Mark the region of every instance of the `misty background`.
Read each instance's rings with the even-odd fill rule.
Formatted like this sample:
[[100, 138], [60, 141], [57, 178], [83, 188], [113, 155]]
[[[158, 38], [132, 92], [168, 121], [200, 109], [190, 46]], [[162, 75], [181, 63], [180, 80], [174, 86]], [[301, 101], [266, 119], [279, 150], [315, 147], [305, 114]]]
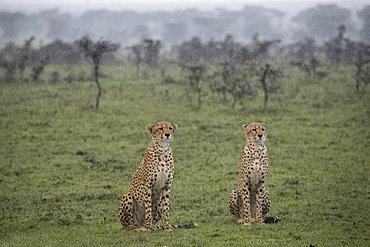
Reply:
[[93, 40], [106, 39], [125, 47], [138, 43], [145, 39], [160, 40], [164, 49], [196, 37], [202, 41], [217, 40], [222, 40], [230, 34], [236, 42], [249, 43], [257, 33], [259, 38], [268, 40], [279, 39], [284, 43], [294, 43], [308, 37], [315, 39], [317, 43], [322, 43], [337, 35], [339, 26], [344, 25], [346, 29], [345, 35], [352, 40], [370, 43], [370, 5], [362, 1], [355, 1], [311, 2], [307, 3], [297, 2], [282, 2], [246, 4], [239, 3], [235, 4], [226, 3], [210, 4], [161, 4], [97, 4], [93, 5], [79, 4], [73, 4], [56, 6], [52, 4], [31, 4], [22, 2], [0, 3], [0, 46], [4, 47], [8, 43], [13, 42], [19, 45], [31, 37], [35, 37], [34, 46], [42, 46], [57, 40], [65, 42], [72, 42], [84, 36], [88, 36]]

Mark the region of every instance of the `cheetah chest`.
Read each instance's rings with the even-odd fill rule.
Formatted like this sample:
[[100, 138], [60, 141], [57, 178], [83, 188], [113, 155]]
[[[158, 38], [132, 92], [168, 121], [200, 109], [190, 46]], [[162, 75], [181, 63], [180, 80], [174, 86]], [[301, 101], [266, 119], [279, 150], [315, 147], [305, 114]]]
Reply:
[[248, 176], [249, 184], [252, 190], [256, 190], [261, 182], [264, 181], [267, 173], [266, 169], [260, 164], [259, 160], [254, 160], [250, 166], [248, 166]]
[[264, 181], [266, 177], [268, 172], [268, 168], [267, 163], [263, 159], [264, 154], [262, 149], [258, 149], [256, 150], [248, 150], [249, 156], [247, 156], [246, 162], [244, 165], [244, 174], [247, 178], [248, 183], [251, 190], [253, 190], [257, 189], [260, 184]]
[[170, 155], [166, 154], [162, 154], [159, 159], [154, 171], [153, 178], [152, 190], [155, 195], [159, 195], [165, 188], [170, 186], [172, 181], [173, 175], [173, 170], [172, 159]]
[[162, 164], [158, 166], [154, 173], [153, 184], [153, 192], [156, 194], [158, 194], [171, 182], [173, 174], [172, 173], [172, 169], [168, 166], [164, 164]]

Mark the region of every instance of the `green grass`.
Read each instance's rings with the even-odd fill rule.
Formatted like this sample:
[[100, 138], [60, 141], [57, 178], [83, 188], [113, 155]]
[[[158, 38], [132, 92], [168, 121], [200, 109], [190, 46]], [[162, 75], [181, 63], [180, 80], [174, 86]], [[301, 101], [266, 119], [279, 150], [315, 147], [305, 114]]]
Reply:
[[[162, 85], [158, 72], [149, 71], [146, 79], [136, 79], [135, 71], [112, 66], [101, 68], [109, 77], [101, 80], [104, 90], [98, 112], [94, 111], [96, 88], [93, 82], [63, 83], [52, 85], [45, 83], [0, 83], [0, 187], [0, 246], [310, 246], [365, 246], [370, 244], [370, 228], [369, 153], [370, 94], [367, 89], [360, 97], [356, 94], [353, 68], [337, 68], [325, 79], [317, 81], [293, 69], [287, 71], [288, 78], [283, 79], [281, 92], [271, 95], [267, 109], [263, 112], [263, 93], [252, 101], [244, 99], [245, 109], [238, 107], [234, 110], [214, 94], [208, 93], [201, 110], [195, 111], [186, 94], [184, 85]], [[117, 213], [120, 198], [128, 189], [133, 174], [140, 163], [150, 138], [145, 125], [159, 121], [169, 121], [179, 125], [172, 147], [175, 160], [175, 177], [171, 193], [170, 224], [198, 223], [199, 227], [192, 229], [176, 229], [170, 232], [135, 232], [122, 230]], [[271, 194], [272, 206], [269, 215], [279, 215], [283, 220], [277, 224], [244, 226], [236, 223], [227, 208], [229, 192], [236, 187], [240, 158], [245, 141], [242, 125], [254, 121], [266, 122], [269, 131], [266, 143], [270, 159], [269, 175], [265, 183]]]

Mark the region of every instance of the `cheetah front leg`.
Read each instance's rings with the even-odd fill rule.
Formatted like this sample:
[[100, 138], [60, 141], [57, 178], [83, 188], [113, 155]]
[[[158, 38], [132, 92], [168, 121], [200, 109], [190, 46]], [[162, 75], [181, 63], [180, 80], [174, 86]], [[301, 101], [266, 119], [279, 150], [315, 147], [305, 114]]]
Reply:
[[150, 189], [148, 189], [146, 194], [144, 196], [144, 200], [145, 224], [145, 228], [139, 230], [154, 230], [153, 225], [152, 211], [151, 200], [152, 194]]
[[243, 215], [242, 217], [243, 221], [239, 223], [244, 223], [246, 226], [251, 224], [251, 215], [250, 198], [250, 192], [248, 188], [246, 187], [239, 191], [239, 195], [240, 194], [243, 206]]
[[245, 172], [242, 172], [242, 169], [239, 173], [239, 177], [237, 193], [237, 202], [236, 202], [238, 209], [238, 213], [239, 211], [238, 217], [236, 217], [237, 222], [240, 223], [244, 223], [244, 225], [250, 225], [251, 223], [251, 218], [250, 197], [250, 193], [249, 188], [250, 184], [250, 180], [248, 176], [245, 176]]
[[255, 215], [256, 222], [260, 222], [258, 223], [264, 224], [263, 215], [263, 197], [262, 199], [263, 190], [262, 181], [259, 185], [257, 190], [255, 194], [256, 196], [256, 217]]
[[163, 191], [163, 193], [161, 199], [161, 207], [160, 211], [161, 211], [163, 223], [163, 230], [168, 231], [170, 231], [171, 230], [169, 224], [169, 203], [171, 187], [171, 186], [170, 182], [165, 188]]

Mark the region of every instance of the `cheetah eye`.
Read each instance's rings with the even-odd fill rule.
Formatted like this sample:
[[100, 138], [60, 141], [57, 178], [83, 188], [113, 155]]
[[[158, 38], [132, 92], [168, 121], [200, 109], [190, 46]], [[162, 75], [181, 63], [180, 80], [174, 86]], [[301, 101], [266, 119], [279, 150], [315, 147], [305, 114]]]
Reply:
[[157, 128], [161, 131], [163, 131], [163, 128]]
[[170, 127], [169, 130], [172, 130], [174, 128]]
[[262, 129], [262, 131], [265, 131], [267, 129]]
[[252, 131], [256, 132], [256, 129], [252, 129]]

